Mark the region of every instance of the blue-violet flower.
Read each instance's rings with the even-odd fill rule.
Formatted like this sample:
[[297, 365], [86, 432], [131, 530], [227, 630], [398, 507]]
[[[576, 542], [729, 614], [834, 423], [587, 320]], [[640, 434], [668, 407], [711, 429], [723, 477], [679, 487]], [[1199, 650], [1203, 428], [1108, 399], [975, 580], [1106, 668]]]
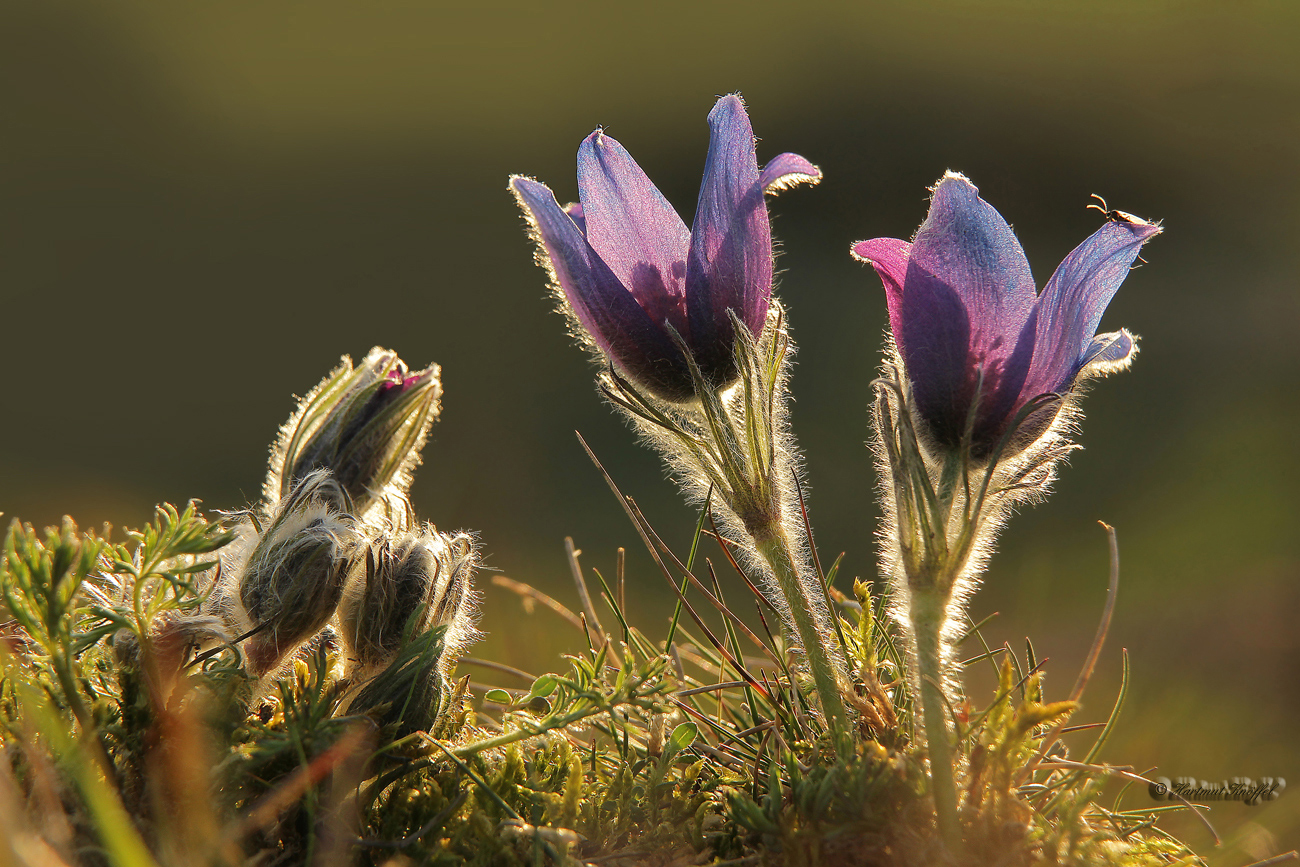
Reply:
[[708, 116], [711, 139], [693, 226], [690, 230], [625, 149], [598, 129], [581, 143], [576, 164], [580, 202], [562, 209], [549, 187], [524, 176], [512, 176], [509, 186], [529, 218], [539, 245], [538, 262], [551, 271], [568, 309], [594, 343], [624, 375], [662, 399], [678, 402], [691, 399], [696, 392], [683, 345], [709, 384], [719, 388], [736, 379], [732, 312], [756, 338], [766, 322], [773, 277], [773, 247], [764, 194], [799, 183], [820, 181], [820, 169], [795, 153], [778, 155], [759, 172], [751, 124], [739, 95], [721, 97]]
[[1038, 295], [1024, 252], [1010, 226], [965, 177], [949, 172], [934, 187], [929, 214], [911, 243], [889, 237], [855, 243], [852, 255], [873, 265], [885, 285], [892, 333], [929, 444], [950, 452], [966, 447], [973, 459], [988, 459], [1002, 442], [1004, 457], [1024, 449], [1048, 429], [1061, 406], [1061, 400], [1026, 409], [1038, 397], [1052, 393], [1066, 398], [1082, 375], [1108, 372], [1126, 366], [1136, 351], [1135, 338], [1125, 330], [1097, 335], [1099, 320], [1146, 242], [1162, 228], [1122, 212], [1108, 211], [1109, 221], [1067, 256]]

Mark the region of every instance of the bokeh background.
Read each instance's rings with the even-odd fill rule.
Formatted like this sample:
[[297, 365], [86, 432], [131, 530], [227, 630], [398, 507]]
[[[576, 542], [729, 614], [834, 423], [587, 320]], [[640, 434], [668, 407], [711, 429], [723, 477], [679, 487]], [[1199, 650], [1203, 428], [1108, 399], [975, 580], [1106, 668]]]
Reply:
[[[512, 171], [538, 176], [571, 200], [575, 147], [599, 123], [626, 145], [684, 215], [692, 214], [708, 136], [704, 119], [717, 94], [743, 91], [758, 135], [760, 161], [793, 149], [824, 167], [825, 183], [774, 200], [784, 298], [799, 345], [793, 424], [807, 454], [810, 507], [824, 557], [847, 551], [843, 576], [873, 577], [874, 475], [863, 440], [886, 310], [877, 278], [846, 254], [854, 239], [910, 235], [926, 214], [926, 188], [948, 168], [964, 171], [1016, 227], [1039, 280], [1100, 222], [1088, 194], [1167, 226], [1111, 306], [1104, 324], [1141, 333], [1143, 352], [1132, 371], [1101, 383], [1088, 399], [1083, 444], [1049, 503], [1015, 518], [972, 609], [992, 643], [1034, 641], [1058, 698], [1068, 691], [1101, 612], [1107, 572], [1101, 518], [1117, 526], [1125, 564], [1116, 623], [1080, 720], [1105, 718], [1128, 647], [1134, 685], [1106, 759], [1175, 777], [1300, 776], [1300, 399], [1300, 207], [1300, 6], [1286, 2], [878, 3], [667, 2], [652, 4], [200, 2], [2, 2], [0, 20], [0, 511], [40, 524], [68, 513], [84, 524], [140, 525], [158, 502], [201, 497], [210, 508], [238, 507], [258, 494], [268, 441], [302, 394], [344, 354], [386, 344], [413, 364], [442, 363], [447, 396], [413, 493], [420, 514], [441, 526], [479, 529], [491, 568], [572, 601], [562, 538], [574, 536], [588, 564], [612, 573], [615, 548], [628, 546], [629, 603], [640, 626], [661, 637], [670, 607], [660, 578], [572, 433], [578, 428], [668, 539], [684, 545], [694, 523], [657, 464], [595, 395], [589, 362], [564, 336], [505, 182]], [[1173, 825], [1217, 862], [1240, 864], [1299, 844], [1300, 787], [1268, 806], [1216, 805], [1211, 816], [1229, 842], [1217, 855], [1198, 826]], [[579, 639], [485, 580], [484, 641], [475, 653], [539, 671]], [[978, 704], [991, 695], [981, 667], [970, 688]]]

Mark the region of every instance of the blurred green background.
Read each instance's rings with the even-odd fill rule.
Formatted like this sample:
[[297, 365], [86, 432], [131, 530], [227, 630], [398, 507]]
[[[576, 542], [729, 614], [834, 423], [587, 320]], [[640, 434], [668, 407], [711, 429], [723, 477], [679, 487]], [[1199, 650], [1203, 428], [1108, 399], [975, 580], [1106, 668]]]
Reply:
[[[1080, 720], [1104, 718], [1117, 685], [1121, 646], [1131, 652], [1134, 690], [1105, 758], [1174, 777], [1285, 776], [1297, 785], [1270, 806], [1216, 805], [1211, 816], [1230, 842], [1218, 859], [1236, 864], [1300, 844], [1300, 448], [1300, 291], [1300, 173], [1300, 7], [1292, 3], [745, 3], [571, 4], [387, 2], [4, 3], [0, 5], [0, 471], [0, 511], [29, 520], [140, 525], [159, 501], [201, 497], [210, 508], [239, 507], [258, 493], [268, 443], [301, 394], [338, 360], [383, 343], [415, 365], [442, 363], [447, 396], [413, 493], [420, 514], [441, 526], [479, 529], [492, 568], [572, 601], [561, 540], [572, 534], [591, 565], [612, 573], [615, 547], [628, 546], [629, 598], [641, 627], [660, 636], [670, 607], [660, 578], [572, 433], [578, 428], [668, 539], [684, 544], [694, 523], [657, 464], [595, 395], [589, 363], [564, 335], [505, 183], [513, 171], [547, 180], [562, 200], [575, 198], [574, 151], [598, 123], [625, 144], [683, 214], [692, 214], [707, 141], [705, 117], [717, 94], [743, 91], [760, 138], [759, 161], [792, 149], [823, 166], [826, 182], [775, 199], [781, 285], [799, 348], [793, 423], [807, 455], [810, 506], [824, 558], [846, 550], [845, 575], [873, 576], [874, 474], [863, 441], [886, 308], [877, 278], [847, 256], [854, 239], [910, 235], [925, 215], [927, 188], [947, 167], [967, 173], [1016, 228], [1040, 281], [1100, 222], [1088, 194], [1167, 226], [1111, 306], [1103, 326], [1141, 333], [1143, 353], [1131, 372], [1101, 383], [1088, 399], [1083, 444], [1048, 502], [1010, 524], [972, 614], [1000, 613], [985, 633], [1050, 658], [1049, 695], [1068, 692], [1102, 609], [1107, 556], [1098, 518], [1117, 526], [1125, 565], [1116, 624]], [[579, 639], [486, 582], [482, 655], [541, 670]], [[1208, 836], [1185, 821], [1174, 826], [1206, 853]], [[982, 667], [970, 684], [977, 704], [992, 689]]]

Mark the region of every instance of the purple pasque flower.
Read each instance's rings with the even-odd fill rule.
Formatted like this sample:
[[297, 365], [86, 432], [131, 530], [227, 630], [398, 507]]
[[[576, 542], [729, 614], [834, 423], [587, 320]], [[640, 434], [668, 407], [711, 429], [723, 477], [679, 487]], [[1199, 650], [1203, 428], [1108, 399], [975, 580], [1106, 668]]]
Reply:
[[[1038, 294], [1024, 253], [1010, 226], [965, 177], [949, 172], [934, 186], [929, 214], [911, 243], [884, 237], [853, 244], [852, 255], [873, 265], [885, 285], [893, 337], [905, 369], [917, 411], [932, 442], [947, 450], [960, 449], [968, 430], [970, 454], [987, 459], [1027, 405], [1043, 394], [1067, 396], [1082, 374], [1114, 370], [1126, 365], [1136, 351], [1135, 338], [1125, 330], [1097, 335], [1099, 320], [1146, 242], [1162, 228], [1122, 212], [1108, 211], [1108, 222], [1070, 253]], [[1008, 440], [1010, 455], [1046, 432], [1062, 403], [1058, 400], [1029, 415]]]
[[664, 400], [683, 401], [695, 396], [694, 382], [679, 338], [709, 384], [720, 387], [737, 377], [733, 348], [736, 337], [729, 310], [757, 337], [766, 320], [773, 279], [773, 248], [764, 194], [799, 183], [820, 181], [820, 170], [802, 157], [787, 153], [774, 158], [760, 173], [751, 125], [739, 95], [721, 97], [708, 116], [711, 139], [693, 226], [689, 229], [620, 143], [598, 129], [582, 142], [576, 162], [580, 202], [562, 209], [548, 186], [524, 176], [512, 176], [509, 186], [529, 218], [539, 244], [539, 263], [550, 269], [568, 307], [597, 346], [622, 373]]

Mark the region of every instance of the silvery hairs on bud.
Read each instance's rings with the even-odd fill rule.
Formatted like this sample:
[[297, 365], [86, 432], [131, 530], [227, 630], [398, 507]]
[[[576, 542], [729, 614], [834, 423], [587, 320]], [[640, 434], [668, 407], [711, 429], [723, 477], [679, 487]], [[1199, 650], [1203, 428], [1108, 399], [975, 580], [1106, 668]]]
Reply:
[[964, 175], [949, 171], [933, 186], [929, 214], [910, 241], [882, 237], [853, 244], [851, 255], [875, 268], [885, 291], [890, 322], [883, 376], [877, 381], [876, 452], [883, 472], [886, 519], [882, 540], [889, 573], [908, 586], [898, 587], [896, 607], [906, 609], [919, 591], [946, 601], [945, 638], [964, 632], [963, 606], [987, 560], [998, 530], [1015, 504], [1045, 498], [1059, 463], [1075, 447], [1072, 436], [1080, 417], [1079, 399], [1088, 381], [1129, 367], [1137, 351], [1137, 338], [1126, 330], [1098, 334], [1104, 312], [1130, 273], [1144, 245], [1162, 232], [1160, 225], [1123, 212], [1103, 210], [1105, 223], [1067, 255], [1039, 292], [1023, 250], [1010, 224]]
[[224, 577], [217, 596], [219, 609], [237, 635], [247, 635], [242, 648], [249, 672], [260, 677], [268, 674], [303, 643], [317, 634], [333, 616], [347, 579], [357, 563], [355, 552], [361, 540], [354, 518], [342, 510], [347, 496], [328, 470], [314, 470], [298, 482], [285, 498], [267, 510], [265, 523], [247, 518], [256, 535], [251, 537], [249, 525], [239, 530], [244, 545], [255, 538], [241, 569]]
[[449, 676], [464, 646], [478, 636], [473, 624], [477, 600], [472, 581], [478, 559], [473, 537], [466, 533], [440, 533], [429, 523], [417, 530], [385, 534], [372, 541], [358, 558], [362, 565], [345, 588], [338, 610], [338, 631], [345, 651], [348, 676], [360, 682], [371, 678], [393, 663], [401, 653], [409, 635], [418, 636], [438, 626], [446, 627], [442, 641], [443, 647], [438, 669]]
[[352, 502], [351, 512], [363, 520], [372, 509], [385, 509], [400, 516], [405, 512], [406, 496], [430, 428], [440, 413], [440, 369], [436, 363], [420, 371], [412, 371], [391, 351], [375, 346], [355, 368], [349, 356], [343, 356], [339, 365], [302, 399], [272, 446], [269, 471], [263, 490], [266, 501], [274, 505], [298, 480], [314, 469], [328, 468]]
[[369, 715], [383, 728], [393, 727], [398, 738], [416, 731], [437, 731], [439, 723], [455, 725], [445, 712], [455, 701], [451, 684], [453, 670], [466, 643], [478, 635], [472, 623], [476, 599], [470, 584], [478, 560], [473, 537], [466, 533], [441, 534], [428, 524], [420, 531], [381, 539], [370, 546], [365, 570], [351, 580], [339, 611], [340, 635], [347, 657], [346, 664], [353, 683], [344, 700], [343, 713]]
[[[151, 623], [150, 642], [156, 654], [164, 660], [179, 667], [188, 649], [205, 650], [215, 646], [231, 643], [234, 638], [222, 617], [210, 614], [187, 614], [175, 612], [164, 612]], [[122, 628], [113, 633], [110, 644], [116, 662], [123, 667], [138, 668], [141, 664], [139, 639], [130, 629]]]

